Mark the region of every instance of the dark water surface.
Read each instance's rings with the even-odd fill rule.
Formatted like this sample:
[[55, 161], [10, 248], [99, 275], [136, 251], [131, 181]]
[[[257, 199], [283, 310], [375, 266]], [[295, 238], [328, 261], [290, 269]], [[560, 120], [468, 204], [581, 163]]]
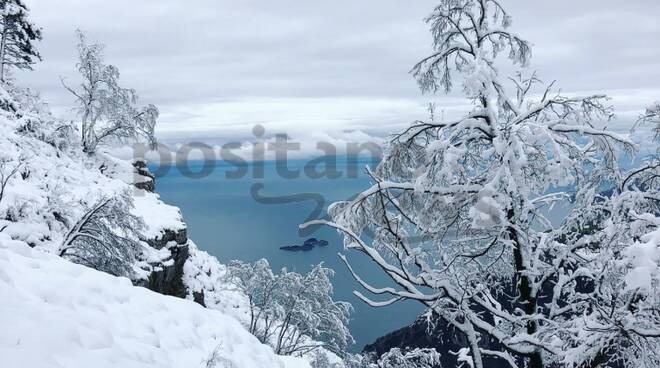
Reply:
[[[367, 165], [375, 166], [375, 162], [365, 160], [359, 161], [357, 177], [348, 177], [346, 168], [349, 164], [345, 158], [338, 158], [337, 169], [343, 173], [339, 178], [331, 179], [326, 177], [313, 179], [301, 172], [307, 161], [295, 160], [287, 162], [289, 170], [301, 169], [300, 178], [287, 179], [278, 174], [274, 162], [263, 163], [263, 178], [254, 175], [254, 167], [247, 167], [249, 173], [237, 179], [227, 178], [226, 174], [238, 171], [236, 166], [221, 162], [215, 163], [209, 176], [201, 178], [192, 178], [173, 167], [163, 176], [156, 179], [156, 190], [165, 202], [179, 207], [189, 228], [189, 236], [202, 249], [217, 257], [224, 263], [234, 259], [252, 262], [265, 257], [276, 271], [283, 267], [300, 272], [307, 272], [311, 265], [322, 262], [337, 272], [333, 280], [335, 290], [335, 299], [351, 302], [355, 308], [350, 327], [356, 343], [351, 350], [361, 350], [363, 346], [378, 337], [412, 322], [422, 310], [421, 305], [409, 301], [378, 309], [369, 307], [352, 294], [353, 290], [361, 290], [338, 257], [337, 252], [344, 252], [341, 237], [332, 229], [325, 227], [318, 228], [314, 233], [303, 237], [299, 235], [298, 225], [306, 221], [317, 205], [316, 199], [324, 198], [323, 210], [320, 216], [325, 216], [325, 208], [332, 202], [349, 198], [369, 186], [369, 181], [365, 176], [363, 168]], [[385, 275], [373, 265], [369, 259], [353, 251], [347, 253], [354, 269], [373, 286], [389, 286]], [[301, 244], [309, 236], [329, 241], [329, 246], [315, 248], [308, 252], [290, 252], [279, 250], [279, 246]], [[255, 200], [251, 194], [252, 185], [263, 185], [258, 195], [269, 198], [295, 195], [294, 200], [310, 198], [302, 202], [284, 203], [280, 200]], [[194, 172], [202, 171], [201, 162], [191, 162], [188, 167]]]

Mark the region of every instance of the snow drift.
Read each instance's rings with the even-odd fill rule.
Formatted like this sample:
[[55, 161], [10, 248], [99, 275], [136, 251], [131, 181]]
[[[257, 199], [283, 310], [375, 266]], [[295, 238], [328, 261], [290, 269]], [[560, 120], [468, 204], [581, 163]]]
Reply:
[[219, 367], [283, 367], [306, 367], [300, 360], [286, 359], [287, 363], [246, 331], [238, 321], [217, 311], [204, 308], [187, 300], [161, 295], [140, 287], [134, 287], [127, 278], [116, 277], [68, 262], [58, 257], [26, 247], [24, 243], [11, 240], [5, 235], [0, 234], [0, 297], [2, 301], [0, 349], [4, 367], [136, 367], [202, 367], [213, 354]]

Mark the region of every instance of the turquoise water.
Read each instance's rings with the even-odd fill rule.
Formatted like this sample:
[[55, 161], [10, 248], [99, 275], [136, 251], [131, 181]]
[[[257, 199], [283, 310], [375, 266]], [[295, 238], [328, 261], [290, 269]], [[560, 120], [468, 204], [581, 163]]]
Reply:
[[[156, 190], [164, 201], [179, 207], [189, 228], [189, 235], [201, 249], [205, 250], [217, 257], [223, 262], [236, 259], [250, 262], [263, 258], [267, 258], [273, 269], [278, 270], [284, 267], [299, 272], [307, 272], [311, 265], [322, 262], [337, 272], [333, 280], [335, 291], [335, 299], [351, 302], [355, 309], [349, 326], [356, 341], [351, 350], [357, 351], [378, 337], [412, 322], [423, 309], [419, 304], [409, 301], [378, 309], [369, 307], [352, 294], [353, 290], [361, 290], [338, 257], [337, 252], [344, 252], [340, 236], [332, 229], [325, 227], [318, 228], [311, 234], [299, 234], [298, 225], [306, 221], [317, 205], [319, 199], [323, 199], [323, 210], [319, 216], [325, 216], [325, 207], [332, 202], [349, 198], [370, 185], [362, 170], [366, 164], [375, 165], [372, 161], [363, 160], [358, 163], [357, 175], [349, 175], [347, 171], [349, 164], [345, 158], [338, 158], [337, 169], [342, 173], [339, 177], [331, 179], [326, 176], [314, 179], [302, 172], [307, 161], [293, 160], [287, 163], [289, 170], [301, 169], [300, 178], [287, 179], [279, 175], [273, 162], [262, 163], [264, 175], [260, 175], [261, 167], [250, 166], [245, 168], [249, 172], [239, 178], [226, 178], [237, 171], [236, 166], [222, 162], [214, 163], [209, 175], [201, 178], [192, 178], [173, 167], [156, 181]], [[368, 258], [355, 252], [348, 252], [353, 267], [367, 280], [377, 287], [389, 285], [385, 275], [371, 263]], [[318, 247], [308, 252], [289, 252], [278, 249], [284, 245], [300, 244], [309, 237], [327, 240], [330, 244], [325, 247]], [[269, 199], [254, 200], [250, 189], [255, 185], [263, 185], [258, 195]], [[201, 172], [203, 168], [200, 162], [191, 162], [188, 166], [192, 172]], [[279, 196], [289, 196], [289, 204], [272, 198]], [[304, 194], [301, 198], [290, 196]], [[154, 172], [158, 167], [150, 167]]]

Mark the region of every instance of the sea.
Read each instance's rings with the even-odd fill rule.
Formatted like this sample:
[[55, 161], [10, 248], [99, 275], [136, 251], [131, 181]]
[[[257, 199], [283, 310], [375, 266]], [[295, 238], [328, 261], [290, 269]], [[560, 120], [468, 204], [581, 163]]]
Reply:
[[[307, 221], [325, 217], [327, 206], [334, 202], [349, 199], [371, 185], [364, 168], [378, 164], [374, 159], [358, 159], [338, 156], [305, 160], [288, 160], [285, 165], [271, 161], [238, 164], [224, 161], [189, 161], [175, 165], [150, 165], [150, 169], [157, 174], [156, 190], [165, 202], [179, 207], [188, 226], [189, 237], [202, 249], [217, 257], [223, 264], [235, 259], [250, 262], [266, 258], [274, 271], [284, 268], [301, 273], [308, 272], [312, 265], [322, 263], [336, 272], [333, 278], [335, 300], [348, 301], [354, 308], [349, 327], [356, 343], [349, 349], [355, 353], [379, 337], [409, 324], [425, 310], [418, 302], [402, 301], [386, 307], [376, 308], [367, 305], [352, 294], [356, 290], [368, 295], [352, 277], [337, 254], [343, 253], [363, 279], [378, 287], [391, 285], [385, 274], [367, 257], [354, 251], [344, 249], [342, 235], [327, 226], [317, 226], [305, 231], [300, 230], [299, 225]], [[294, 252], [281, 250], [281, 246], [300, 245], [309, 238], [328, 241], [328, 245], [307, 251]], [[374, 300], [383, 300], [374, 295]]]

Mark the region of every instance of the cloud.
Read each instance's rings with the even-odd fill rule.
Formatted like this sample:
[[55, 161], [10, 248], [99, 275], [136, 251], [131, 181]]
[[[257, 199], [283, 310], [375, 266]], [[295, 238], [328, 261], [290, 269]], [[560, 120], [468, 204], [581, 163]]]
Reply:
[[[335, 134], [345, 131], [361, 131], [371, 135], [382, 136], [426, 115], [425, 105], [433, 99], [448, 118], [465, 110], [467, 101], [456, 91], [449, 95], [423, 96], [408, 72], [413, 64], [430, 52], [431, 37], [423, 20], [437, 2], [430, 1], [403, 2], [398, 0], [362, 1], [341, 0], [329, 2], [293, 0], [203, 0], [192, 2], [173, 0], [120, 0], [108, 2], [81, 0], [44, 1], [28, 0], [34, 21], [44, 28], [44, 40], [39, 47], [44, 57], [34, 72], [18, 74], [19, 79], [41, 91], [59, 115], [71, 116], [72, 99], [60, 86], [59, 75], [75, 83], [75, 28], [85, 29], [91, 38], [107, 44], [107, 61], [120, 67], [123, 84], [137, 89], [143, 102], [157, 104], [162, 113], [158, 129], [159, 136], [169, 142], [196, 140], [219, 141], [249, 136], [254, 123], [264, 124], [269, 132], [276, 130], [299, 136], [308, 130]], [[615, 123], [618, 129], [625, 129], [644, 105], [660, 98], [660, 26], [655, 17], [660, 11], [660, 2], [653, 0], [632, 0], [624, 3], [618, 0], [563, 0], [536, 2], [518, 0], [506, 2], [514, 19], [513, 30], [534, 43], [532, 65], [546, 81], [557, 80], [565, 93], [608, 93], [622, 120]], [[504, 68], [503, 73], [513, 73], [512, 69]]]

